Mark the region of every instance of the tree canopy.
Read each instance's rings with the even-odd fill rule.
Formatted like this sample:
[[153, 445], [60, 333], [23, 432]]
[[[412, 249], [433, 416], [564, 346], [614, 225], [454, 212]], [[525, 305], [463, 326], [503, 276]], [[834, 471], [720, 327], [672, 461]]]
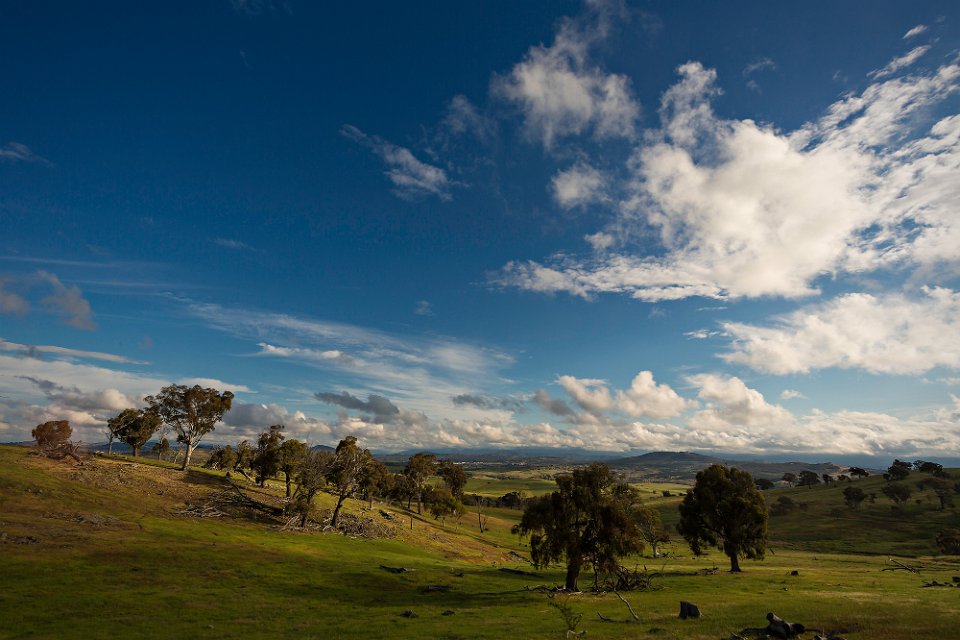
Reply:
[[285, 493], [287, 498], [291, 497], [291, 482], [293, 477], [297, 474], [305, 459], [308, 448], [306, 444], [296, 439], [285, 439], [279, 448], [279, 470], [284, 473], [285, 479]]
[[118, 439], [131, 447], [134, 457], [139, 457], [142, 447], [150, 440], [160, 427], [163, 421], [157, 413], [140, 409], [129, 408], [124, 410], [115, 417], [108, 421], [108, 428], [114, 435]]
[[332, 515], [331, 526], [336, 528], [341, 508], [346, 498], [353, 496], [360, 489], [366, 468], [371, 462], [373, 458], [369, 450], [360, 448], [355, 437], [349, 436], [340, 441], [335, 451], [333, 460], [326, 471], [326, 481], [331, 484], [338, 501]]
[[456, 464], [449, 460], [442, 460], [437, 463], [437, 469], [436, 473], [441, 479], [446, 487], [456, 499], [462, 500], [465, 486], [467, 482], [467, 477], [465, 472], [461, 465]]
[[531, 559], [538, 568], [565, 558], [567, 564], [565, 588], [577, 592], [579, 575], [584, 566], [590, 564], [598, 572], [612, 568], [620, 557], [642, 550], [643, 544], [634, 519], [627, 513], [624, 500], [618, 500], [615, 494], [617, 479], [605, 464], [595, 463], [586, 468], [574, 470], [572, 474], [558, 475], [555, 480], [559, 488], [550, 494], [533, 499], [527, 506], [519, 524], [512, 529], [514, 533], [530, 537]]
[[910, 474], [912, 467], [911, 463], [895, 459], [883, 477], [889, 481], [898, 481], [906, 479]]
[[31, 432], [39, 448], [46, 450], [56, 448], [67, 442], [72, 434], [72, 429], [68, 421], [64, 420], [58, 421], [48, 421], [38, 425]]
[[234, 393], [227, 391], [222, 393], [212, 388], [204, 388], [199, 385], [191, 387], [173, 384], [162, 388], [156, 396], [149, 396], [145, 399], [151, 411], [157, 414], [177, 432], [177, 440], [186, 446], [186, 454], [180, 470], [187, 470], [194, 451], [205, 435], [215, 429], [216, 424], [231, 407]]
[[270, 429], [260, 434], [257, 441], [257, 446], [252, 459], [250, 465], [255, 474], [257, 482], [261, 487], [265, 486], [266, 479], [274, 476], [280, 471], [281, 457], [281, 446], [284, 439], [282, 432], [284, 425], [271, 425]]
[[767, 509], [761, 492], [756, 489], [752, 476], [748, 472], [715, 464], [697, 474], [695, 486], [689, 490], [679, 508], [681, 518], [677, 528], [696, 555], [702, 555], [706, 547], [715, 547], [723, 551], [730, 559], [732, 572], [740, 572], [739, 558], [762, 559], [765, 555], [767, 536]]
[[421, 513], [424, 490], [426, 485], [427, 480], [437, 472], [436, 457], [434, 454], [424, 453], [417, 453], [409, 458], [408, 463], [404, 470], [404, 474], [410, 481], [411, 487], [413, 491], [413, 495], [417, 500], [417, 514]]

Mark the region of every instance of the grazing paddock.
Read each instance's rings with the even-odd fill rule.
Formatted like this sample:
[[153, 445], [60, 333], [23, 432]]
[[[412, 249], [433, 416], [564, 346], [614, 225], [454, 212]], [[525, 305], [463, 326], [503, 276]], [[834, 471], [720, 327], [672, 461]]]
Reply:
[[[559, 602], [583, 616], [578, 628], [593, 638], [717, 639], [746, 627], [764, 626], [767, 611], [816, 629], [840, 631], [848, 640], [884, 638], [910, 640], [951, 638], [960, 624], [960, 588], [921, 586], [930, 581], [949, 583], [960, 571], [957, 557], [900, 558], [908, 566], [924, 565], [920, 574], [894, 568], [888, 557], [810, 549], [813, 540], [792, 538], [802, 527], [790, 520], [783, 527], [771, 518], [774, 546], [763, 562], [743, 562], [744, 574], [728, 574], [722, 553], [696, 558], [677, 540], [667, 546], [667, 558], [638, 557], [628, 560], [654, 573], [650, 591], [624, 593], [640, 621], [625, 622], [631, 615], [616, 595], [586, 593], [555, 598], [537, 589], [563, 583], [561, 568], [538, 572], [516, 556], [526, 549], [509, 531], [520, 512], [503, 509], [488, 510], [490, 530], [480, 535], [473, 512], [445, 524], [389, 506], [349, 501], [349, 513], [383, 522], [388, 537], [370, 538], [288, 529], [258, 517], [198, 517], [182, 514], [188, 505], [198, 504], [222, 488], [223, 479], [216, 474], [192, 471], [186, 474], [147, 464], [96, 458], [81, 468], [32, 456], [25, 449], [0, 446], [0, 638], [190, 637], [195, 638], [563, 638], [567, 627], [554, 604]], [[833, 488], [786, 490], [808, 496], [807, 518], [816, 517], [834, 501]], [[678, 620], [679, 601], [694, 601], [705, 614], [701, 619]], [[584, 589], [593, 582], [589, 572], [580, 580]], [[324, 496], [317, 509], [330, 508], [330, 500]], [[394, 573], [380, 566], [410, 569]], [[879, 546], [873, 535], [864, 544]], [[836, 531], [851, 524], [841, 519]], [[923, 523], [919, 511], [911, 522]], [[918, 540], [930, 532], [917, 529]]]

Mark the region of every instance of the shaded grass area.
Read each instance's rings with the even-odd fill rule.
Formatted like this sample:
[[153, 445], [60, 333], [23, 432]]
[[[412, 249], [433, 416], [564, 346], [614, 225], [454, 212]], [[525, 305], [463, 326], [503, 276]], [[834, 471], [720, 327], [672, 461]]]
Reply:
[[[563, 583], [560, 568], [525, 576], [501, 572], [504, 566], [532, 572], [531, 566], [509, 561], [508, 551], [521, 548], [508, 529], [521, 512], [500, 508], [487, 511], [491, 530], [481, 536], [467, 514], [459, 526], [416, 517], [410, 532], [406, 513], [395, 539], [355, 539], [340, 535], [281, 531], [263, 522], [187, 518], [173, 515], [183, 504], [219, 487], [219, 477], [198, 471], [185, 474], [110, 461], [97, 463], [98, 471], [81, 473], [64, 464], [28, 457], [24, 450], [0, 447], [0, 546], [0, 638], [170, 638], [563, 638], [565, 627], [546, 595], [524, 587]], [[673, 544], [666, 560], [630, 559], [663, 575], [654, 581], [659, 590], [627, 595], [643, 623], [601, 623], [596, 614], [623, 620], [629, 613], [612, 594], [570, 596], [569, 605], [584, 615], [582, 626], [592, 638], [722, 638], [746, 626], [762, 626], [767, 610], [815, 628], [844, 629], [846, 638], [952, 638], [960, 621], [960, 589], [920, 589], [921, 581], [960, 575], [960, 562], [926, 558], [924, 575], [886, 571], [887, 558], [778, 548], [762, 562], [746, 562], [742, 576], [709, 569], [727, 566], [721, 553], [695, 559], [681, 544]], [[701, 620], [680, 621], [675, 617], [680, 599], [695, 601], [707, 615]], [[415, 569], [398, 575], [380, 569], [380, 565]], [[424, 593], [426, 585], [449, 586], [449, 592]], [[589, 586], [592, 574], [583, 575], [581, 586]], [[408, 609], [418, 617], [401, 616]]]

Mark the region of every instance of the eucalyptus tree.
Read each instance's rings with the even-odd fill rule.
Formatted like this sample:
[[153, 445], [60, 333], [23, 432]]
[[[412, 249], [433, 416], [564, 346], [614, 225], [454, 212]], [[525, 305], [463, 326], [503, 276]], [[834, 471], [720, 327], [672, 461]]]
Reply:
[[352, 496], [360, 490], [366, 469], [373, 459], [369, 451], [358, 446], [356, 437], [349, 436], [340, 441], [334, 453], [334, 458], [327, 471], [326, 478], [337, 498], [337, 502], [332, 515], [331, 526], [336, 528], [341, 508], [346, 499]]
[[157, 413], [147, 410], [128, 408], [108, 421], [108, 427], [117, 439], [131, 447], [134, 457], [139, 457], [142, 447], [150, 440], [160, 427], [163, 421]]
[[688, 491], [680, 507], [680, 521], [676, 528], [688, 543], [695, 555], [702, 555], [706, 547], [717, 547], [731, 560], [731, 572], [741, 572], [739, 558], [762, 559], [766, 551], [767, 535], [767, 508], [762, 494], [755, 486], [752, 476], [748, 472], [715, 464], [697, 474], [694, 487]]
[[643, 550], [643, 544], [638, 527], [625, 508], [625, 501], [618, 499], [616, 488], [620, 483], [606, 465], [595, 463], [586, 468], [574, 470], [571, 474], [561, 474], [554, 479], [559, 488], [550, 494], [535, 498], [528, 503], [519, 524], [513, 527], [513, 532], [530, 538], [531, 558], [537, 568], [562, 560], [566, 562], [565, 589], [577, 592], [579, 575], [586, 565], [592, 565], [595, 572], [612, 568], [620, 557]]
[[220, 392], [212, 388], [204, 388], [199, 385], [191, 387], [173, 384], [162, 388], [156, 396], [149, 396], [145, 399], [151, 412], [158, 414], [162, 420], [176, 431], [178, 441], [186, 446], [186, 454], [180, 470], [185, 470], [189, 467], [192, 455], [206, 434], [214, 430], [217, 424], [231, 407], [234, 394], [229, 391]]
[[403, 471], [404, 475], [408, 478], [412, 487], [414, 496], [417, 500], [417, 513], [421, 514], [423, 497], [427, 481], [437, 473], [436, 455], [427, 453], [417, 453], [409, 458], [408, 463]]
[[285, 494], [287, 498], [291, 497], [291, 484], [292, 480], [297, 474], [305, 459], [308, 448], [306, 444], [296, 439], [285, 439], [279, 447], [279, 470], [284, 473], [285, 479]]
[[277, 424], [270, 427], [268, 431], [261, 433], [258, 438], [256, 447], [250, 465], [251, 469], [255, 472], [257, 484], [263, 488], [267, 479], [274, 476], [280, 471], [281, 459], [281, 445], [284, 439], [282, 432], [285, 426]]

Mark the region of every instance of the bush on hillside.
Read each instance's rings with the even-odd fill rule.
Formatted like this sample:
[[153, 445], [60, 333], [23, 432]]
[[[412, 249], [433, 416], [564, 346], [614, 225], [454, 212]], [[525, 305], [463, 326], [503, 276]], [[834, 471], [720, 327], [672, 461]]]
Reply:
[[960, 529], [954, 528], [948, 528], [940, 531], [936, 539], [937, 546], [942, 553], [950, 555], [960, 555]]

